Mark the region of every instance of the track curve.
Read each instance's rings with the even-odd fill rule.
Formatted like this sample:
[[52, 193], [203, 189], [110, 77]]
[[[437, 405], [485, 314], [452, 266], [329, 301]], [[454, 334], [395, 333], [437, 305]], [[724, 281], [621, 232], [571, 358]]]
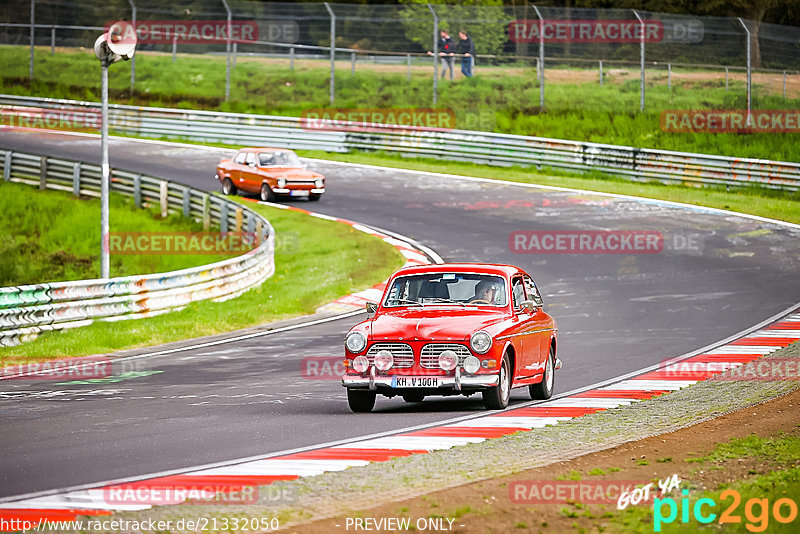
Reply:
[[[556, 379], [557, 392], [568, 391], [646, 367], [728, 337], [800, 301], [800, 230], [744, 217], [611, 196], [329, 163], [313, 162], [313, 166], [328, 175], [328, 191], [319, 203], [296, 205], [407, 235], [433, 248], [447, 260], [516, 263], [532, 273], [545, 293], [545, 307], [558, 319], [563, 367]], [[300, 361], [303, 357], [340, 355], [342, 335], [357, 319], [348, 318], [216, 347], [136, 360], [136, 370], [151, 373], [133, 380], [96, 387], [29, 381], [0, 382], [0, 408], [4, 422], [0, 445], [6, 453], [6, 465], [0, 474], [0, 497], [126, 478], [297, 448], [447, 419], [481, 409], [480, 400], [441, 399], [410, 407], [398, 400], [379, 400], [374, 414], [349, 414], [342, 387], [334, 381], [311, 381], [300, 378]], [[666, 247], [660, 254], [516, 254], [509, 249], [508, 236], [518, 230], [556, 231], [573, 230], [649, 230], [663, 233]], [[212, 179], [214, 165], [226, 150], [119, 139], [111, 139], [111, 166], [139, 171], [209, 190], [218, 188]], [[96, 137], [3, 130], [0, 147], [96, 161], [100, 143]], [[525, 399], [522, 390], [513, 394], [511, 402]]]

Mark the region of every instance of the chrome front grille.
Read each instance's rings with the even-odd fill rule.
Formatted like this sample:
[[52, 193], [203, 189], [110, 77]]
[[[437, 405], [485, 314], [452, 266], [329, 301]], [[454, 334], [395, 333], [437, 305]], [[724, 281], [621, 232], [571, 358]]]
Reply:
[[420, 366], [427, 368], [439, 368], [438, 358], [443, 351], [450, 350], [455, 352], [458, 357], [459, 365], [463, 365], [464, 359], [471, 354], [469, 348], [465, 345], [450, 343], [429, 343], [422, 347], [420, 358]]
[[375, 356], [379, 351], [386, 350], [392, 353], [394, 361], [393, 368], [408, 368], [413, 366], [414, 360], [414, 354], [410, 345], [403, 343], [374, 343], [368, 350], [367, 355], [370, 365], [372, 364]]

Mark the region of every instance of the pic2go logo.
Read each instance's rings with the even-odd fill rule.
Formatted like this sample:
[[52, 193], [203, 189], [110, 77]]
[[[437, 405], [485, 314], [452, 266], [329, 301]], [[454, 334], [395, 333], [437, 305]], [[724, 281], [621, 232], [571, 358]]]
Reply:
[[[680, 510], [681, 523], [687, 524], [690, 519], [690, 511], [698, 523], [707, 524], [717, 521], [717, 514], [712, 512], [717, 508], [718, 504], [711, 498], [700, 498], [691, 506], [688, 497], [688, 490], [684, 489], [682, 493], [684, 497], [680, 501], [680, 507], [673, 498], [654, 498], [654, 532], [661, 532], [662, 525], [674, 523]], [[764, 532], [769, 526], [770, 513], [777, 522], [784, 524], [792, 523], [798, 516], [798, 505], [792, 499], [786, 498], [777, 499], [770, 509], [770, 500], [766, 498], [751, 498], [744, 504], [745, 526], [749, 532]], [[724, 490], [720, 495], [720, 505], [731, 498], [731, 503], [719, 516], [718, 523], [742, 523], [742, 517], [736, 513], [742, 500], [738, 490]]]

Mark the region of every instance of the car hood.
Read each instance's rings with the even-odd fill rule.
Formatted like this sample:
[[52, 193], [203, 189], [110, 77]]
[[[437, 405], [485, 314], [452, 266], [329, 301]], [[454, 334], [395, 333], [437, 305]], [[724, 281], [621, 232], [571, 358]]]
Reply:
[[259, 167], [260, 170], [278, 178], [282, 177], [288, 179], [314, 180], [322, 175], [304, 168], [292, 167]]
[[413, 308], [378, 314], [370, 323], [372, 339], [378, 341], [382, 340], [413, 339], [423, 340], [462, 341], [466, 339], [473, 333], [505, 319], [507, 315], [504, 310], [490, 311], [483, 309], [473, 309], [436, 307], [427, 309]]

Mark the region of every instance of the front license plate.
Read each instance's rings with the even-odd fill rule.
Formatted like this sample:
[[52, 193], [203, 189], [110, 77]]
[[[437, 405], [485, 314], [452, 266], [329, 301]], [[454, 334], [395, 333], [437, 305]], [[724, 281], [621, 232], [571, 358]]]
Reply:
[[290, 196], [296, 196], [298, 197], [309, 196], [309, 191], [307, 190], [293, 190], [290, 192]]
[[397, 388], [435, 388], [439, 387], [439, 377], [402, 377], [394, 376], [392, 379], [392, 387]]

